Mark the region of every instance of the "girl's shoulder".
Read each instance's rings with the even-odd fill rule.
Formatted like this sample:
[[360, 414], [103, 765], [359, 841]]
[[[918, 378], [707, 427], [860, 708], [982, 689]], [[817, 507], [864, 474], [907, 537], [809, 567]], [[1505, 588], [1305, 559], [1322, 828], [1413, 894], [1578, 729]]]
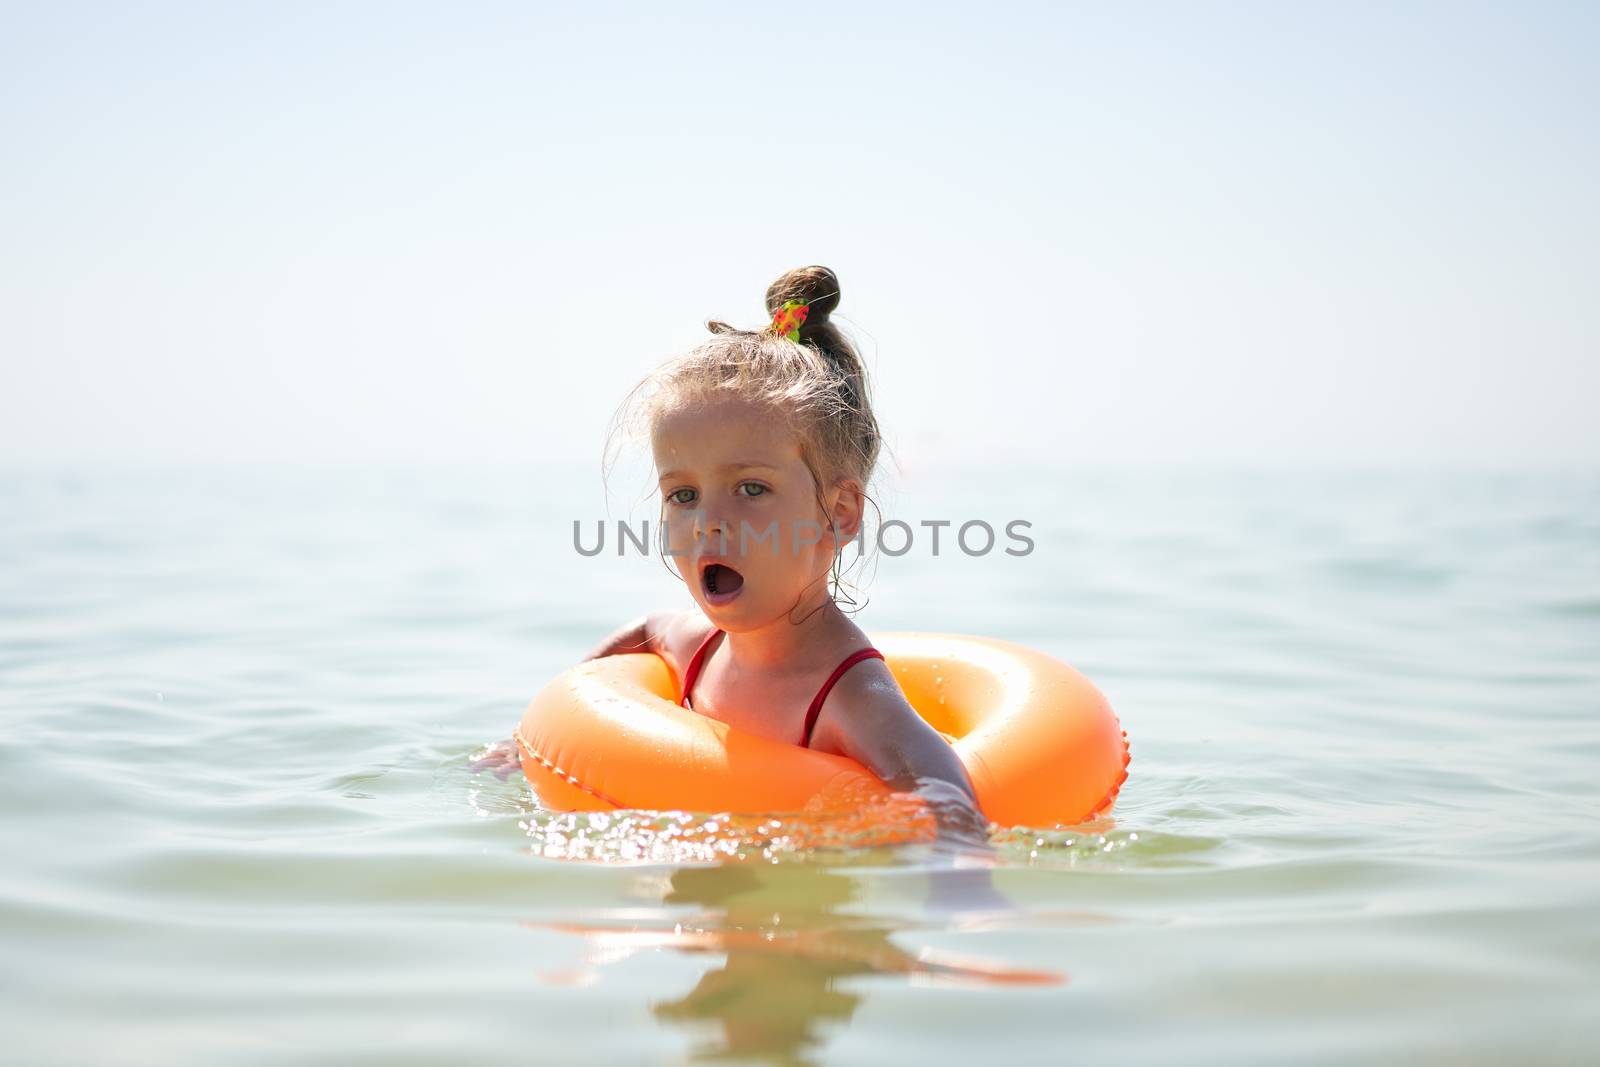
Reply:
[[652, 626], [658, 652], [671, 668], [681, 684], [688, 666], [694, 654], [715, 628], [699, 611], [667, 612], [652, 615]]
[[[846, 656], [837, 666], [845, 668], [826, 690], [812, 737], [812, 748], [861, 759], [862, 740], [881, 742], [893, 750], [908, 733], [917, 734], [925, 724], [909, 703], [884, 660], [880, 658]], [[863, 644], [858, 651], [872, 646]]]

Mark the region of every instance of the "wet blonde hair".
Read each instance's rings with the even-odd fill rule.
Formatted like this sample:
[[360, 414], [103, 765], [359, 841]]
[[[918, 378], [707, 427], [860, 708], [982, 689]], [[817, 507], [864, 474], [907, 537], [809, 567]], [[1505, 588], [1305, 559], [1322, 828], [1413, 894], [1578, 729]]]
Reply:
[[[699, 402], [733, 397], [763, 406], [788, 423], [798, 438], [801, 455], [812, 475], [818, 504], [827, 521], [823, 490], [843, 478], [858, 482], [865, 502], [883, 443], [873, 408], [865, 366], [854, 344], [830, 320], [840, 301], [839, 278], [827, 267], [815, 265], [789, 271], [768, 287], [764, 303], [769, 317], [791, 299], [809, 305], [797, 342], [765, 329], [742, 330], [716, 319], [706, 323], [713, 336], [691, 350], [665, 362], [641, 380], [620, 404], [607, 444], [605, 466], [608, 470], [620, 438], [649, 439], [663, 415]], [[836, 588], [842, 584], [836, 555], [833, 576]]]

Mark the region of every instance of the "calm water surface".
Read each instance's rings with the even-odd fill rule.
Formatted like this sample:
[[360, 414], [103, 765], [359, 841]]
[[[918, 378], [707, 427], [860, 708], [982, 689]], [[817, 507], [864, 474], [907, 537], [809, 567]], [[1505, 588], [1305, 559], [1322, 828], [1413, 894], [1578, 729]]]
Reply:
[[1597, 472], [1095, 470], [907, 473], [880, 498], [890, 516], [1032, 522], [1036, 551], [1024, 558], [916, 549], [877, 565], [863, 626], [988, 634], [1036, 646], [1080, 667], [1107, 693], [1133, 740], [1132, 772], [1113, 817], [1091, 825], [998, 833], [993, 870], [956, 868], [923, 845], [853, 850], [845, 840], [802, 849], [787, 826], [692, 812], [575, 816], [539, 811], [523, 779], [472, 770], [474, 754], [509, 732], [529, 694], [629, 616], [690, 601], [656, 561], [575, 554], [570, 522], [604, 517], [607, 501], [592, 470], [13, 467], [0, 474], [0, 919], [5, 955], [0, 1020], [8, 1062], [43, 1064], [601, 1062], [899, 1063], [1136, 1061], [1593, 1062], [1600, 1056], [1600, 480]]

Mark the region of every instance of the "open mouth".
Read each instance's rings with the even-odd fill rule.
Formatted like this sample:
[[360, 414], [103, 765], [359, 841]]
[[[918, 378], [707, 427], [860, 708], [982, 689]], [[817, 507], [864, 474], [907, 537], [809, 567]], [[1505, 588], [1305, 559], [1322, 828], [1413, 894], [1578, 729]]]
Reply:
[[744, 583], [743, 576], [736, 570], [722, 563], [711, 563], [703, 568], [701, 573], [702, 587], [707, 600], [713, 604], [724, 604], [735, 598], [739, 593]]

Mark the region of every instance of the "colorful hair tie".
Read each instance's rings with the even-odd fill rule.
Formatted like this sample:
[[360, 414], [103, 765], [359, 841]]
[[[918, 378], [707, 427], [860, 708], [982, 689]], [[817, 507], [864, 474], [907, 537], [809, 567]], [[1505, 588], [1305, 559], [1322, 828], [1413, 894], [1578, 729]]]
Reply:
[[793, 341], [798, 342], [800, 338], [800, 327], [806, 320], [809, 308], [805, 302], [794, 300], [788, 300], [774, 314], [769, 331]]

